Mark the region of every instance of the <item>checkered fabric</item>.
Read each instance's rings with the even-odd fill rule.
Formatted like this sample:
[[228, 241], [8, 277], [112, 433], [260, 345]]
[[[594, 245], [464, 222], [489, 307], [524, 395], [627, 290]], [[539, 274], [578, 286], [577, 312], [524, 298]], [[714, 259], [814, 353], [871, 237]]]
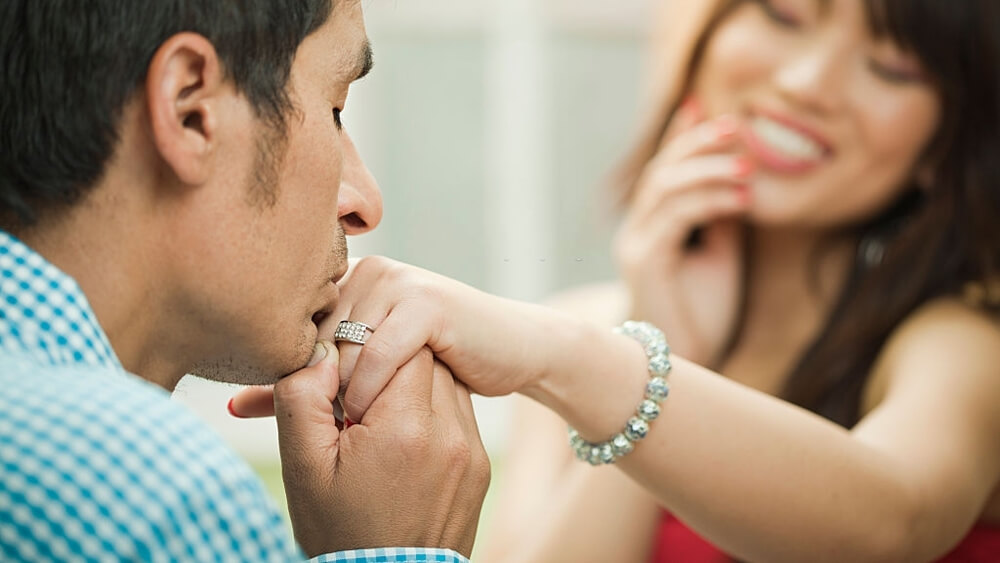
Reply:
[[[124, 371], [77, 283], [13, 237], [0, 230], [0, 561], [287, 561], [304, 559], [260, 482], [249, 467], [214, 432], [183, 406], [170, 400], [166, 391]], [[463, 562], [467, 559], [447, 549], [385, 548], [334, 553], [316, 557], [314, 561], [355, 563], [436, 561]]]

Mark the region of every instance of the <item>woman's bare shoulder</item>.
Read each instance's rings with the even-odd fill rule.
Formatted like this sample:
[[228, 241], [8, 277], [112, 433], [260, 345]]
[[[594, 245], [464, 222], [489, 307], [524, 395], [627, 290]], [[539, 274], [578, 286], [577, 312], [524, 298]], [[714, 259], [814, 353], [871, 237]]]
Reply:
[[605, 326], [617, 325], [628, 317], [630, 306], [630, 299], [626, 286], [618, 280], [572, 287], [554, 294], [547, 298], [543, 303], [548, 306], [552, 307], [586, 321]]
[[939, 298], [923, 305], [908, 316], [891, 335], [888, 343], [887, 350], [894, 344], [899, 348], [903, 349], [933, 341], [954, 345], [956, 350], [968, 350], [972, 346], [992, 356], [1000, 354], [1000, 349], [995, 346], [1000, 343], [1000, 316], [988, 312], [967, 302], [957, 298]]
[[964, 374], [996, 385], [1000, 390], [1000, 377], [990, 376], [1000, 372], [1000, 317], [957, 298], [940, 298], [924, 304], [904, 319], [890, 335], [876, 362], [863, 399], [863, 411], [867, 412], [880, 402], [895, 380], [908, 374], [926, 371], [918, 367], [929, 364], [949, 366], [949, 378]]

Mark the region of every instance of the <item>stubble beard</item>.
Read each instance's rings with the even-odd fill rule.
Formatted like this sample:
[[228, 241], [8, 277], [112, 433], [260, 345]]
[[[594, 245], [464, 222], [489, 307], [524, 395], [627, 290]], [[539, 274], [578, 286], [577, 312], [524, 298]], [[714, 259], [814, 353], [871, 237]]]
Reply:
[[[269, 358], [259, 357], [254, 360], [247, 356], [238, 357], [234, 355], [198, 362], [191, 370], [191, 374], [201, 378], [219, 382], [243, 385], [263, 385], [275, 383], [279, 378], [301, 367], [309, 360], [313, 345], [304, 332], [300, 332], [293, 348], [295, 352], [282, 358], [274, 357]], [[280, 191], [279, 172], [287, 147], [286, 135], [274, 126], [264, 123], [257, 136], [255, 161], [246, 181], [247, 187], [245, 191], [247, 204], [263, 213], [276, 205]], [[305, 356], [300, 364], [297, 359]]]
[[[240, 357], [232, 355], [221, 359], [217, 358], [197, 363], [190, 372], [198, 377], [219, 382], [243, 385], [260, 385], [273, 384], [281, 378], [305, 366], [312, 354], [316, 342], [302, 330], [296, 335], [296, 342], [289, 354], [269, 357]], [[277, 204], [280, 189], [279, 173], [287, 148], [287, 139], [283, 133], [265, 125], [262, 132], [258, 137], [257, 148], [254, 165], [247, 179], [247, 203], [263, 212]], [[336, 227], [335, 239], [330, 259], [332, 263], [327, 270], [331, 273], [348, 260], [348, 250], [345, 232], [339, 222]]]

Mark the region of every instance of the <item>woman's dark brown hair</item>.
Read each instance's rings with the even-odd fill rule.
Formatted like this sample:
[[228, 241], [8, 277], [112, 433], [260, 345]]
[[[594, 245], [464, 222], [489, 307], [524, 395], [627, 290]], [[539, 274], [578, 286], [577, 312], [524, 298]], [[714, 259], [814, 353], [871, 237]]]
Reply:
[[[926, 185], [909, 187], [902, 198], [877, 216], [850, 228], [846, 235], [859, 241], [859, 252], [843, 290], [824, 326], [786, 379], [782, 397], [847, 427], [859, 421], [860, 396], [874, 361], [894, 328], [924, 303], [936, 298], [960, 294], [972, 283], [996, 287], [1000, 257], [1000, 33], [1000, 4], [994, 0], [864, 0], [872, 33], [889, 38], [918, 57], [937, 88], [942, 102], [941, 124], [921, 161], [932, 173]], [[712, 33], [734, 8], [750, 0], [722, 0], [695, 45], [676, 97], [669, 101], [623, 166], [621, 179], [627, 201], [646, 163], [655, 155], [669, 122], [691, 84]], [[983, 306], [997, 312], [997, 301], [986, 300]]]

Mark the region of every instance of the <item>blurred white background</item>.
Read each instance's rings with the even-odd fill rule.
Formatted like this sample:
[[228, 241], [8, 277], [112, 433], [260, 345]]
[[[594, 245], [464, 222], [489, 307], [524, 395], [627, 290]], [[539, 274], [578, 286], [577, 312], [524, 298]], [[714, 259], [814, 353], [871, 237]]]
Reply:
[[[608, 175], [629, 147], [637, 127], [654, 0], [366, 0], [366, 18], [376, 60], [374, 73], [353, 87], [343, 119], [383, 191], [386, 211], [381, 226], [371, 234], [349, 240], [352, 256], [382, 254], [429, 269], [497, 294], [536, 301], [560, 289], [613, 276], [608, 247], [615, 220], [605, 188]], [[180, 385], [174, 397], [194, 408], [258, 468], [278, 463], [273, 421], [238, 421], [226, 414], [226, 403], [236, 388], [188, 379]], [[490, 456], [502, 457], [509, 400], [477, 398], [476, 409]]]

